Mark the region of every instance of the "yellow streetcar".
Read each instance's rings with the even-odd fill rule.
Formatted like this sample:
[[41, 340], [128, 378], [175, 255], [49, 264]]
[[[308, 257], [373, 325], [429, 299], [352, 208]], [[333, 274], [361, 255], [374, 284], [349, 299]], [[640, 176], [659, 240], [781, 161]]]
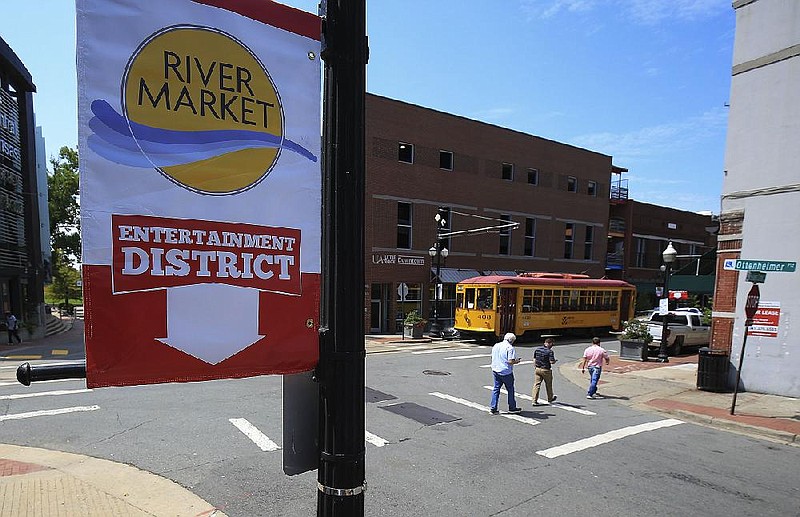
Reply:
[[634, 286], [621, 280], [593, 279], [585, 275], [561, 273], [523, 273], [515, 277], [503, 276], [480, 276], [464, 280], [456, 285], [455, 327], [464, 338], [496, 339], [508, 332], [513, 332], [519, 337], [535, 338], [543, 334], [553, 333], [558, 334], [577, 329], [591, 330], [596, 333], [621, 329], [622, 323], [634, 317], [636, 291]]

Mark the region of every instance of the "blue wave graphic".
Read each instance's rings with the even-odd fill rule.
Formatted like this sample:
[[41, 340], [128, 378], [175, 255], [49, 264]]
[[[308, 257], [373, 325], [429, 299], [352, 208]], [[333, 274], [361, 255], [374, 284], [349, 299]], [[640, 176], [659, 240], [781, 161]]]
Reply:
[[157, 167], [165, 167], [190, 163], [245, 149], [282, 147], [316, 163], [318, 157], [300, 145], [287, 139], [282, 140], [274, 135], [245, 130], [226, 130], [182, 131], [157, 128], [126, 120], [106, 100], [94, 100], [90, 106], [94, 115], [88, 123], [93, 134], [88, 137], [88, 145], [94, 152], [111, 161], [128, 166], [144, 168]]

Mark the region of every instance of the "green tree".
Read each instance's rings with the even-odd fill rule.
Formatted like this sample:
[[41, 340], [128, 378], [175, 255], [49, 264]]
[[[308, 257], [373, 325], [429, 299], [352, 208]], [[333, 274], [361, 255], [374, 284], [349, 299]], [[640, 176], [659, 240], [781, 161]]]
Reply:
[[52, 170], [48, 175], [48, 204], [51, 232], [51, 246], [54, 251], [53, 262], [54, 277], [60, 266], [56, 262], [57, 255], [61, 256], [59, 262], [64, 262], [68, 265], [79, 263], [81, 254], [79, 190], [79, 163], [77, 150], [65, 146], [60, 149], [58, 156], [51, 159]]
[[62, 307], [67, 310], [72, 306], [74, 302], [80, 303], [81, 296], [81, 289], [78, 285], [78, 281], [81, 277], [79, 271], [70, 263], [69, 259], [65, 259], [59, 250], [53, 250], [53, 282], [48, 288], [51, 300], [58, 303], [63, 301]]

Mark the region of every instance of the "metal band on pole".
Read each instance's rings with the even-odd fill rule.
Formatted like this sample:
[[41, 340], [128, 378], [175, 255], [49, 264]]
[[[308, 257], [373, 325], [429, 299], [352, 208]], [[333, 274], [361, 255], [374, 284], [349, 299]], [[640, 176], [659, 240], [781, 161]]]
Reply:
[[340, 497], [354, 496], [362, 494], [367, 491], [367, 485], [366, 480], [363, 485], [354, 488], [348, 489], [342, 489], [329, 487], [325, 486], [318, 482], [318, 490], [326, 495]]

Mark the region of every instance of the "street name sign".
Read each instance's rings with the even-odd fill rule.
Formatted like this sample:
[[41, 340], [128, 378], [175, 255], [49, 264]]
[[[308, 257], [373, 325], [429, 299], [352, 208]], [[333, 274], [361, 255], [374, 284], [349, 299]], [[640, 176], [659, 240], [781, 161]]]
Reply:
[[723, 269], [728, 270], [763, 271], [764, 272], [795, 272], [797, 263], [793, 261], [773, 261], [763, 260], [741, 259], [726, 259], [723, 264]]

